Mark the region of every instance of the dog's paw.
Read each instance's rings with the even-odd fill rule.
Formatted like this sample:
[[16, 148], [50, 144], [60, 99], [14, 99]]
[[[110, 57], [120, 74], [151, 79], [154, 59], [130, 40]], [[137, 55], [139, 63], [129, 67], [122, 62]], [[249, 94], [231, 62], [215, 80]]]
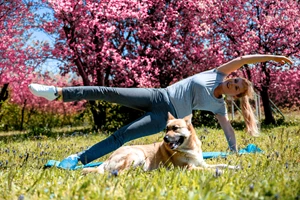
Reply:
[[90, 173], [100, 173], [100, 174], [104, 173], [104, 171], [102, 172], [100, 168], [98, 167], [94, 168], [96, 167], [90, 167], [88, 168], [84, 168], [82, 171], [82, 175], [86, 175]]
[[81, 174], [85, 176], [86, 175], [90, 173], [92, 173], [86, 170], [84, 168], [81, 172]]

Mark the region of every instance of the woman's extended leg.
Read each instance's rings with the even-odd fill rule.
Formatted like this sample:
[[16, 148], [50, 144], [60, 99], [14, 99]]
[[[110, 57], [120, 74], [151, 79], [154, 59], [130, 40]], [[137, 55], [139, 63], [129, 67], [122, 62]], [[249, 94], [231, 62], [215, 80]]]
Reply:
[[143, 88], [121, 88], [98, 86], [85, 86], [69, 87], [57, 88], [53, 86], [42, 85], [38, 84], [30, 84], [29, 87], [30, 91], [36, 96], [43, 97], [51, 101], [57, 98], [61, 93], [63, 101], [67, 102], [71, 101], [86, 100], [102, 100], [110, 102], [115, 103], [128, 107], [145, 111], [151, 111], [153, 103], [158, 102], [164, 100], [169, 101], [165, 94], [167, 92], [163, 89]]
[[83, 100], [101, 100], [113, 103], [117, 103], [117, 104], [136, 109], [146, 111], [151, 111], [153, 103], [164, 100], [170, 101], [167, 99], [163, 99], [164, 97], [160, 90], [151, 88], [150, 89], [146, 88], [118, 88], [114, 87], [94, 86], [80, 86], [78, 87], [68, 87], [62, 88], [62, 98], [64, 102]]

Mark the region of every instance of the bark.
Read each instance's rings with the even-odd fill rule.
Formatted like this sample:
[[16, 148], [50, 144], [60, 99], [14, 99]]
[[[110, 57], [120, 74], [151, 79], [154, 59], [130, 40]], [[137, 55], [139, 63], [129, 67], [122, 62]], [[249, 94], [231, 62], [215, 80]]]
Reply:
[[[6, 85], [5, 83], [1, 89], [0, 87], [0, 110], [1, 111], [1, 109], [2, 105], [8, 98], [8, 85], [9, 85], [7, 82]], [[0, 121], [2, 120], [3, 114], [1, 114], [1, 112], [0, 111], [0, 116]]]
[[267, 87], [263, 86], [261, 91], [260, 93], [262, 100], [265, 116], [265, 120], [264, 123], [267, 124], [275, 124], [275, 120], [273, 116], [272, 111], [269, 100], [268, 89]]
[[24, 103], [22, 107], [21, 114], [21, 118], [20, 131], [22, 131], [23, 130], [24, 120], [25, 111], [27, 103], [27, 98], [26, 100], [25, 98]]
[[9, 83], [5, 83], [1, 89], [0, 92], [0, 111], [3, 103], [3, 102], [7, 100], [8, 98], [8, 87]]
[[94, 101], [89, 101], [90, 106], [90, 111], [92, 112], [94, 123], [93, 129], [95, 130], [99, 130], [105, 125], [106, 119], [106, 107], [98, 104]]
[[266, 63], [263, 63], [262, 70], [262, 71], [265, 75], [265, 80], [263, 80], [263, 82], [262, 87], [260, 93], [262, 98], [263, 108], [264, 106], [265, 120], [265, 124], [274, 124], [276, 123], [272, 113], [272, 110], [270, 105], [270, 101], [268, 93], [268, 89], [270, 84], [270, 70], [266, 67]]

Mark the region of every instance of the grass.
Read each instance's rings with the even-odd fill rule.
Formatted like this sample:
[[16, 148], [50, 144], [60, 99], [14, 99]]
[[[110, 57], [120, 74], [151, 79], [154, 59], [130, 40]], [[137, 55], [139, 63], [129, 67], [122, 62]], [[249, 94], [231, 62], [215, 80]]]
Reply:
[[[264, 154], [252, 154], [239, 156], [233, 155], [229, 156], [225, 159], [219, 158], [206, 161], [210, 163], [225, 163], [242, 166], [240, 171], [226, 171], [220, 177], [209, 171], [188, 171], [183, 169], [175, 168], [168, 170], [163, 168], [149, 172], [144, 172], [140, 169], [133, 169], [121, 175], [115, 176], [111, 174], [98, 175], [92, 174], [82, 175], [80, 170], [72, 171], [66, 171], [55, 168], [43, 169], [43, 165], [50, 159], [60, 160], [68, 155], [82, 150], [106, 137], [105, 135], [82, 131], [83, 134], [57, 134], [52, 137], [27, 137], [15, 135], [7, 139], [1, 138], [0, 143], [0, 199], [109, 199], [232, 199], [300, 199], [300, 119], [292, 116], [293, 123], [274, 128], [274, 127], [263, 128], [260, 138], [252, 138], [240, 131], [235, 132], [239, 146], [243, 147], [250, 143], [254, 143], [264, 150]], [[226, 151], [227, 144], [222, 130], [198, 128], [197, 132], [203, 143], [203, 151]], [[129, 144], [144, 144], [162, 140], [163, 132], [155, 135], [133, 141]], [[96, 161], [102, 161], [104, 157]]]

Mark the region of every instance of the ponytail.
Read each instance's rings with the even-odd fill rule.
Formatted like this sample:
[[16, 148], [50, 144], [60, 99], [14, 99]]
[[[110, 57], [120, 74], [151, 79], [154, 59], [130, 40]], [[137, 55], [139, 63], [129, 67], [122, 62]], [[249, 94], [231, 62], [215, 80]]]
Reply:
[[249, 99], [253, 97], [254, 91], [251, 82], [246, 79], [242, 78], [244, 80], [244, 84], [246, 89], [242, 94], [237, 95], [239, 98], [240, 96], [242, 114], [246, 125], [246, 130], [249, 135], [257, 137], [259, 134], [256, 118], [249, 102]]
[[249, 97], [247, 95], [245, 96], [244, 96], [240, 99], [241, 103], [241, 107], [242, 113], [246, 126], [246, 130], [249, 135], [257, 137], [258, 136], [259, 136], [258, 126], [257, 125], [257, 121], [253, 111], [250, 105], [249, 101]]

